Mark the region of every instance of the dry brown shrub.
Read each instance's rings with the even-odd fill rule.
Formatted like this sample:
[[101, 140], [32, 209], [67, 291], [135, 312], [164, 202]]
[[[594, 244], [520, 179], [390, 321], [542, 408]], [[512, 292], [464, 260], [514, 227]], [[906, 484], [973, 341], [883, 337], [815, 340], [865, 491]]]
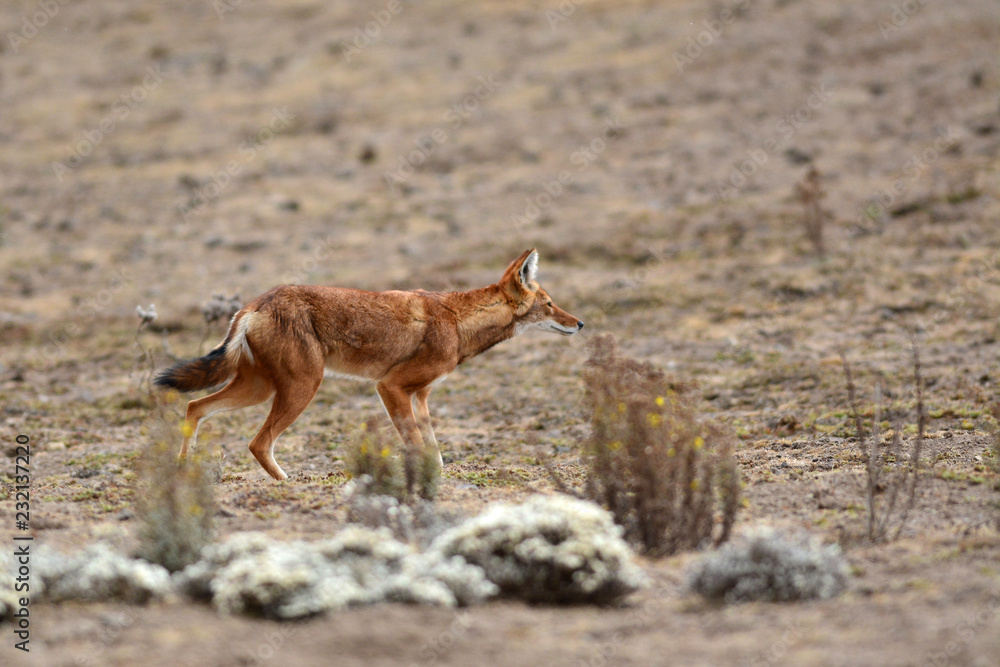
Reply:
[[648, 362], [641, 362], [619, 355], [614, 338], [606, 334], [591, 341], [591, 354], [584, 374], [585, 398], [591, 417], [591, 433], [585, 447], [588, 470], [585, 489], [588, 496], [608, 508], [625, 531], [625, 537], [641, 551], [652, 556], [664, 556], [712, 542], [718, 544], [728, 539], [739, 504], [739, 473], [733, 453], [733, 436], [719, 424], [699, 418], [692, 384], [679, 383]]
[[213, 520], [215, 509], [213, 485], [219, 474], [206, 446], [192, 452], [181, 462], [176, 457], [177, 429], [171, 427], [172, 415], [161, 406], [150, 424], [150, 442], [141, 453], [136, 466], [137, 478], [137, 516], [140, 522], [138, 557], [163, 566], [172, 572], [180, 570], [197, 560], [202, 549], [214, 539]]
[[796, 185], [795, 190], [796, 197], [803, 206], [803, 215], [801, 220], [807, 239], [811, 245], [816, 256], [821, 258], [825, 255], [824, 232], [825, 223], [833, 217], [822, 205], [822, 200], [827, 196], [822, 186], [820, 173], [815, 166], [811, 166], [804, 179]]

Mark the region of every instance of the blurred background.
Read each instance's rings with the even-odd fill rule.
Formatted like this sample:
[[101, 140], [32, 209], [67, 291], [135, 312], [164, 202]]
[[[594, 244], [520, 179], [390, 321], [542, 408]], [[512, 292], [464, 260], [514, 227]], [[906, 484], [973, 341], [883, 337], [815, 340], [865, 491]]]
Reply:
[[81, 319], [81, 326], [130, 317], [137, 302], [154, 301], [166, 320], [190, 318], [213, 291], [250, 297], [279, 282], [316, 282], [379, 289], [389, 287], [459, 288], [489, 281], [524, 247], [541, 247], [543, 280], [568, 307], [599, 318], [611, 301], [618, 326], [666, 309], [671, 323], [697, 313], [685, 306], [712, 298], [717, 310], [746, 305], [761, 265], [777, 271], [813, 254], [794, 189], [812, 165], [820, 171], [827, 220], [824, 249], [838, 261], [861, 245], [884, 244], [886, 262], [904, 239], [926, 247], [992, 245], [995, 240], [996, 189], [998, 8], [995, 3], [743, 2], [445, 2], [160, 2], [9, 2], [2, 8], [0, 202], [0, 311], [7, 341], [33, 342], [50, 323]]

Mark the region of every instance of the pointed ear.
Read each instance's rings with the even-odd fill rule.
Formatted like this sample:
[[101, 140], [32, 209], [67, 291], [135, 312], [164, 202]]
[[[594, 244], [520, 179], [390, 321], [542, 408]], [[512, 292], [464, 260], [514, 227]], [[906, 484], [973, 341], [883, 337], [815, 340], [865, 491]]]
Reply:
[[518, 274], [521, 284], [526, 287], [536, 281], [538, 265], [538, 250], [532, 249], [522, 263], [519, 269]]
[[530, 283], [536, 279], [537, 272], [538, 254], [536, 249], [532, 249], [524, 252], [508, 266], [500, 283], [511, 285], [528, 291]]

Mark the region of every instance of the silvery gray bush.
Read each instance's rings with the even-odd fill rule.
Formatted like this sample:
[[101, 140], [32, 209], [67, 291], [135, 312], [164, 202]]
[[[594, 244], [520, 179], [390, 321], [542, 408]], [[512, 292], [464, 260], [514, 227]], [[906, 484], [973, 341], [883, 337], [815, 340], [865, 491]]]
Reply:
[[420, 554], [393, 538], [389, 530], [349, 526], [330, 539], [317, 542], [277, 542], [261, 534], [239, 534], [205, 549], [201, 560], [185, 569], [177, 578], [178, 586], [193, 596], [209, 599], [223, 613], [247, 613], [282, 619], [294, 619], [352, 606], [391, 601], [452, 606], [476, 604], [495, 594], [498, 588], [485, 579], [482, 571], [459, 559], [446, 559], [437, 554]]
[[432, 540], [447, 529], [455, 525], [464, 517], [457, 513], [447, 511], [430, 501], [414, 497], [407, 503], [403, 503], [393, 496], [373, 494], [370, 475], [364, 475], [347, 483], [344, 488], [344, 503], [347, 508], [347, 517], [349, 522], [373, 528], [387, 527], [396, 539], [426, 548]]
[[19, 596], [15, 589], [15, 573], [16, 569], [14, 559], [6, 553], [0, 553], [0, 622], [13, 619], [13, 614], [17, 610]]
[[709, 599], [730, 603], [748, 601], [785, 601], [832, 598], [840, 593], [846, 586], [849, 574], [847, 564], [838, 545], [823, 545], [814, 537], [784, 535], [770, 528], [765, 527], [748, 531], [741, 540], [727, 544], [718, 550], [703, 557], [690, 572], [689, 585], [692, 590]]
[[126, 556], [104, 542], [97, 542], [74, 554], [68, 555], [41, 546], [33, 557], [33, 578], [42, 585], [36, 585], [33, 590], [36, 594], [40, 592], [50, 601], [78, 600], [100, 601], [111, 600], [142, 604], [149, 601], [167, 598], [173, 591], [169, 572], [162, 566]]
[[430, 550], [448, 557], [458, 556], [484, 570], [487, 578], [499, 587], [502, 594], [535, 602], [576, 603], [609, 603], [632, 592], [645, 583], [645, 576], [632, 559], [633, 553], [622, 537], [622, 528], [616, 525], [609, 513], [593, 503], [566, 496], [544, 496], [538, 495], [519, 505], [493, 505], [479, 515], [443, 533], [431, 545]]
[[[297, 619], [347, 607], [388, 601], [447, 606], [472, 606], [500, 593], [530, 601], [608, 603], [629, 594], [646, 580], [609, 513], [592, 503], [564, 496], [537, 496], [520, 505], [493, 505], [478, 516], [442, 532], [424, 552], [395, 538], [389, 529], [350, 525], [327, 540], [281, 542], [260, 533], [238, 533], [202, 549], [197, 561], [172, 575], [160, 565], [122, 554], [107, 543], [97, 542], [70, 556], [41, 547], [33, 558], [33, 593], [47, 600], [113, 600], [136, 603], [167, 599], [179, 593], [210, 602], [222, 613], [244, 613], [278, 619]], [[0, 595], [0, 620], [15, 601]], [[4, 576], [12, 571], [9, 557], [0, 563]]]

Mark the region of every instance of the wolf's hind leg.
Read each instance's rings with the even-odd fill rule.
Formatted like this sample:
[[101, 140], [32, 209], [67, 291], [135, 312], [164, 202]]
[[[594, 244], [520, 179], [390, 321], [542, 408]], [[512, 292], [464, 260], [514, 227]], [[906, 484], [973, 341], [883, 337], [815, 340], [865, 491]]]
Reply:
[[267, 400], [274, 392], [273, 387], [262, 378], [256, 375], [238, 371], [231, 381], [219, 391], [202, 398], [190, 401], [187, 407], [185, 422], [184, 439], [178, 457], [183, 460], [188, 452], [189, 447], [193, 447], [196, 442], [198, 429], [202, 420], [216, 413], [257, 405]]
[[250, 451], [267, 473], [277, 480], [287, 479], [287, 475], [276, 462], [273, 456], [274, 443], [280, 434], [298, 418], [314, 397], [320, 385], [323, 375], [321, 364], [312, 377], [298, 377], [278, 387], [271, 410], [265, 422], [249, 444]]

